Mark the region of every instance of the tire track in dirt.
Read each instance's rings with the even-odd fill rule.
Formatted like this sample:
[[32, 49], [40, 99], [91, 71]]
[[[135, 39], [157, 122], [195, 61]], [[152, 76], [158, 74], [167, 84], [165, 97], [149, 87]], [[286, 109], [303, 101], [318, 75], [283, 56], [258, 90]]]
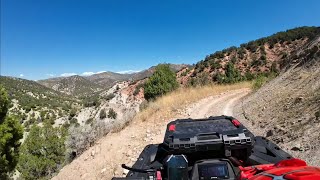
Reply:
[[212, 116], [225, 115], [232, 116], [233, 114], [233, 108], [235, 104], [240, 99], [246, 95], [250, 92], [250, 89], [239, 89], [241, 90], [237, 90], [226, 92], [225, 93], [203, 99], [187, 108], [187, 113], [188, 117], [193, 118], [202, 118]]

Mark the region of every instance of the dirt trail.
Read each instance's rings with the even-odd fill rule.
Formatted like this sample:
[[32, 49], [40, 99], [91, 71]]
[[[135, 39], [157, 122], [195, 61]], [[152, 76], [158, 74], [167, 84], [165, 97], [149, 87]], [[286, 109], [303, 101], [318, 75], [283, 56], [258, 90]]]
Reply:
[[119, 133], [113, 133], [106, 136], [101, 139], [92, 147], [71, 163], [63, 168], [57, 176], [52, 179], [56, 180], [75, 179], [110, 179], [114, 176], [121, 176], [128, 172], [121, 169], [120, 165], [124, 163], [131, 165], [135, 162], [140, 153], [147, 144], [154, 143], [161, 143], [165, 132], [166, 124], [174, 119], [190, 117], [193, 118], [200, 118], [217, 115], [233, 115], [233, 108], [240, 98], [248, 94], [251, 90], [247, 89], [239, 89], [222, 93], [218, 95], [205, 98], [189, 106], [181, 111], [186, 113], [177, 114], [170, 119], [162, 119], [161, 121], [151, 118], [145, 122], [139, 121], [134, 122]]

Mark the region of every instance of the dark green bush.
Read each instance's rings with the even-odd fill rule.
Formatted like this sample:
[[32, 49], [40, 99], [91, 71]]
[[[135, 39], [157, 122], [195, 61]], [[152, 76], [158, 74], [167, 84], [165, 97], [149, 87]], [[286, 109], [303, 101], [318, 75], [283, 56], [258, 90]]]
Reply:
[[113, 110], [115, 109], [110, 108], [108, 112], [108, 118], [115, 119], [117, 118], [117, 113]]
[[77, 118], [73, 118], [70, 120], [70, 124], [74, 124], [78, 123], [78, 122]]
[[85, 123], [86, 124], [92, 124], [94, 120], [93, 118], [89, 118]]
[[50, 124], [45, 124], [43, 128], [39, 127], [35, 125], [31, 128], [30, 132], [22, 146], [19, 161], [17, 168], [21, 174], [22, 178], [27, 179], [48, 179], [61, 168], [64, 162], [65, 154], [65, 142], [66, 132], [61, 128], [53, 128]]
[[76, 114], [76, 110], [75, 109], [71, 109], [71, 111], [70, 111], [68, 119], [71, 120]]
[[102, 119], [106, 118], [106, 113], [105, 109], [101, 109], [100, 112], [99, 116], [101, 120]]
[[161, 96], [165, 94], [178, 88], [179, 85], [176, 79], [176, 74], [170, 69], [169, 65], [165, 64], [161, 64], [156, 67], [154, 74], [147, 80], [147, 81], [144, 85], [144, 96], [146, 100], [154, 99], [159, 96]]
[[100, 105], [99, 97], [97, 96], [91, 96], [93, 97], [88, 97], [83, 100], [83, 103], [84, 107], [90, 107], [94, 106], [96, 107]]
[[8, 179], [8, 173], [13, 172], [17, 164], [19, 155], [20, 140], [23, 136], [23, 129], [18, 120], [12, 117], [8, 116], [8, 114], [7, 114], [10, 102], [7, 94], [5, 89], [0, 85], [0, 143], [0, 179]]

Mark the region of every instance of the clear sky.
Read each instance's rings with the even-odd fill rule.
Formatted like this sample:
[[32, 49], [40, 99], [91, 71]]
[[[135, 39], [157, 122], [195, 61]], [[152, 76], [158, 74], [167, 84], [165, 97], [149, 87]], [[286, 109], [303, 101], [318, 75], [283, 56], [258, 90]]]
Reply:
[[247, 41], [270, 35], [276, 32], [300, 26], [320, 26], [320, 0], [303, 0], [299, 1], [291, 0], [267, 0], [263, 1], [255, 0], [196, 0], [192, 1], [186, 0], [81, 0], [1, 0], [1, 75], [21, 77], [34, 80], [70, 74], [89, 74], [101, 71], [116, 71], [141, 70], [162, 62], [173, 63], [195, 63], [209, 54], [233, 45], [238, 45]]

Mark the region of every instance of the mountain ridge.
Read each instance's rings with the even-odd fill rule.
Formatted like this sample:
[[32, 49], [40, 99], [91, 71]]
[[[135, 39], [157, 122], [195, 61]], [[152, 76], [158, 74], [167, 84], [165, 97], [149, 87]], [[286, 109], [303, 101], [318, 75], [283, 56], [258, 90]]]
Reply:
[[[155, 65], [147, 69], [137, 72], [132, 73], [124, 74], [108, 71], [95, 74], [88, 76], [84, 76], [76, 75], [65, 77], [57, 77], [35, 81], [47, 87], [69, 95], [82, 96], [87, 96], [94, 93], [110, 88], [118, 82], [125, 81], [136, 81], [144, 79], [152, 75], [155, 70]], [[171, 69], [176, 72], [189, 65], [185, 64], [169, 64]]]

